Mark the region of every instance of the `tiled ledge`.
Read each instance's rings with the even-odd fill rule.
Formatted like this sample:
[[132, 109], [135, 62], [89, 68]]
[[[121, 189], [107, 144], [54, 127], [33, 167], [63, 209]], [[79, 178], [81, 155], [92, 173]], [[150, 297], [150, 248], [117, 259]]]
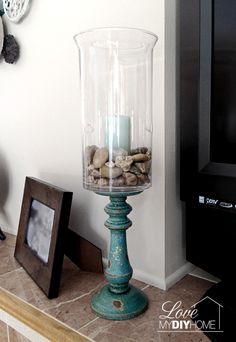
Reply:
[[[0, 288], [0, 320], [2, 325], [1, 341], [7, 340], [10, 331], [19, 337], [17, 339], [15, 336], [14, 340], [29, 340], [37, 342], [63, 341], [74, 342], [89, 342], [91, 340], [68, 326], [44, 313], [7, 291]], [[4, 328], [5, 330], [5, 337], [4, 334]]]
[[[151, 342], [170, 342], [168, 341], [183, 342], [191, 341], [198, 342], [209, 342], [209, 340], [203, 333], [158, 333], [158, 318], [161, 311], [161, 306], [165, 301], [170, 300], [174, 301], [181, 300], [186, 308], [194, 304], [212, 284], [204, 280], [188, 276], [183, 279], [168, 291], [163, 291], [138, 281], [132, 279], [132, 283], [145, 291], [149, 298], [149, 309], [143, 314], [138, 317], [128, 321], [119, 322], [115, 321], [108, 321], [98, 317], [94, 314], [90, 307], [90, 299], [95, 292], [105, 284], [104, 275], [80, 271], [75, 265], [66, 258], [64, 261], [59, 297], [51, 300], [49, 300], [17, 262], [14, 258], [15, 237], [8, 234], [6, 241], [0, 241], [0, 287], [7, 290], [18, 297], [41, 311], [74, 329], [95, 341], [106, 342], [130, 342], [134, 341]], [[57, 342], [66, 341], [65, 339], [57, 339]]]

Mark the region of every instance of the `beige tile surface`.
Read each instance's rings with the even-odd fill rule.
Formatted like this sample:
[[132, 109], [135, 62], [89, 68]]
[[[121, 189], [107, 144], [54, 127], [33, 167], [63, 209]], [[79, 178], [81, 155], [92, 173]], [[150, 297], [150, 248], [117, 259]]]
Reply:
[[7, 239], [2, 241], [1, 239], [0, 242], [0, 258], [1, 262], [0, 267], [0, 275], [20, 268], [20, 266], [13, 256], [13, 252], [15, 245], [15, 237], [12, 235], [7, 234]]
[[[209, 342], [209, 339], [202, 333], [192, 333], [188, 332], [182, 333], [176, 333], [158, 332], [159, 328], [159, 316], [162, 312], [162, 304], [167, 301], [175, 302], [181, 300], [181, 308], [188, 308], [196, 302], [212, 284], [208, 281], [190, 276], [186, 276], [168, 291], [164, 291], [135, 280], [131, 280], [132, 284], [143, 290], [147, 295], [149, 299], [149, 308], [145, 313], [136, 318], [126, 321], [110, 321], [97, 317], [90, 308], [90, 301], [92, 296], [99, 288], [105, 284], [104, 276], [100, 274], [82, 272], [65, 257], [59, 297], [50, 301], [21, 267], [17, 263], [14, 258], [14, 244], [15, 238], [8, 235], [5, 243], [0, 242], [0, 259], [4, 258], [6, 265], [0, 265], [0, 286], [6, 289], [40, 309], [50, 315], [74, 328], [95, 341], [102, 342], [121, 342], [125, 341], [150, 342]], [[6, 327], [3, 324], [3, 339]]]
[[0, 319], [0, 341], [3, 342], [8, 342], [8, 338], [7, 325], [3, 322]]
[[9, 341], [12, 342], [30, 342], [30, 340], [25, 337], [24, 336], [14, 329], [10, 327], [9, 328]]

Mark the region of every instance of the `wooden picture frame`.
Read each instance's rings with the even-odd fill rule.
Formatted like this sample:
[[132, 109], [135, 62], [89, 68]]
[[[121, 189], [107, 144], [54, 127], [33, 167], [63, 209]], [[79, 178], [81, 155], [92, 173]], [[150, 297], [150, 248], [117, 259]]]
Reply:
[[14, 256], [36, 283], [44, 292], [48, 298], [54, 298], [58, 296], [63, 260], [65, 248], [65, 244], [68, 226], [72, 199], [72, 193], [41, 181], [35, 178], [26, 177], [22, 204], [17, 237]]

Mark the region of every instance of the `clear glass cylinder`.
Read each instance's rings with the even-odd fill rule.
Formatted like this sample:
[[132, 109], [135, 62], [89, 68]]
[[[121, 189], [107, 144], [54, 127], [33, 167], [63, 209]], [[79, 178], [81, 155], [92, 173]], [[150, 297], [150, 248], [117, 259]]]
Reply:
[[80, 82], [82, 113], [83, 157], [83, 183], [85, 188], [97, 192], [134, 192], [141, 191], [151, 186], [152, 142], [152, 79], [153, 49], [158, 36], [144, 30], [128, 28], [100, 28], [77, 34], [74, 38], [79, 51]]

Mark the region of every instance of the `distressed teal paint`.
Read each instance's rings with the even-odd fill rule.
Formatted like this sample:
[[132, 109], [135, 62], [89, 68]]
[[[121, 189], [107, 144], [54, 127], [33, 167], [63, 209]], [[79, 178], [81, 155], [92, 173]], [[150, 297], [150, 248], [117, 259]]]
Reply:
[[105, 207], [105, 211], [109, 216], [104, 225], [110, 230], [111, 236], [110, 249], [108, 261], [108, 265], [106, 269], [105, 274], [108, 284], [93, 296], [91, 304], [93, 310], [100, 316], [107, 319], [116, 320], [122, 320], [129, 319], [138, 315], [145, 311], [148, 305], [148, 301], [146, 295], [141, 291], [129, 284], [129, 280], [131, 279], [133, 270], [129, 262], [126, 239], [126, 231], [132, 224], [131, 220], [126, 216], [131, 212], [132, 208], [128, 203], [126, 203], [127, 196], [135, 195], [141, 192], [129, 193], [104, 193], [100, 192], [101, 195], [110, 195], [110, 203]]

